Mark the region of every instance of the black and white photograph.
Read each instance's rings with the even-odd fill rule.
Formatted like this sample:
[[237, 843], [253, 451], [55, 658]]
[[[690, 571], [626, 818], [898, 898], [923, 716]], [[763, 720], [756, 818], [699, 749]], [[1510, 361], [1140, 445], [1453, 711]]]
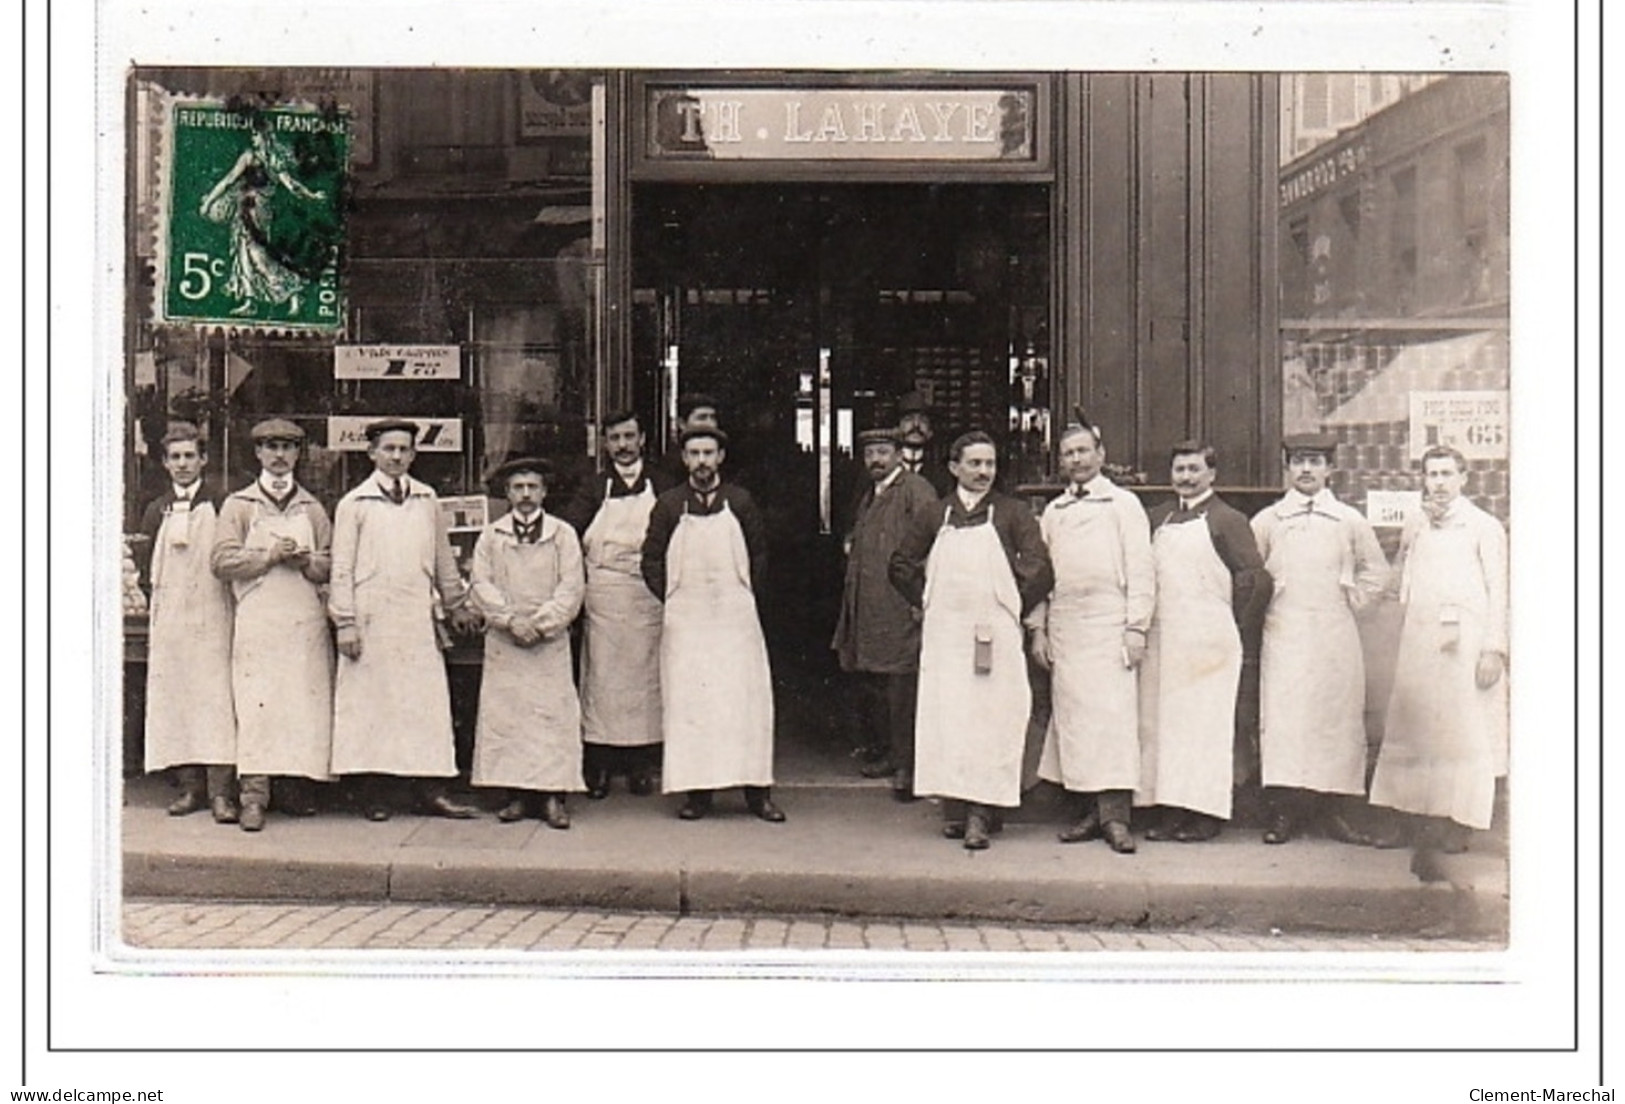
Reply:
[[[1568, 1089], [1585, 1074], [1579, 914], [1598, 905], [1578, 796], [1595, 735], [1577, 698], [1574, 517], [1541, 481], [1572, 465], [1576, 409], [1574, 323], [1572, 218], [1527, 159], [1540, 106], [1510, 10], [1477, 24], [1438, 2], [1431, 32], [1320, 3], [1325, 22], [1244, 5], [1143, 4], [1072, 54], [1042, 34], [1114, 5], [965, 5], [942, 18], [989, 33], [984, 49], [907, 46], [910, 5], [777, 4], [815, 30], [794, 56], [754, 17], [752, 47], [610, 50], [588, 10], [563, 19], [576, 48], [486, 44], [464, 27], [435, 52], [410, 28], [353, 51], [243, 39], [166, 49], [127, 4], [104, 5], [97, 72], [94, 528], [85, 570], [96, 583], [89, 743], [50, 764], [52, 805], [96, 803], [72, 836], [91, 910], [53, 916], [85, 959], [60, 1002], [104, 1007], [41, 1029], [74, 1049], [500, 1050], [643, 1050], [1267, 1051], [1296, 1099], [1315, 1051], [1405, 1051], [1436, 1100], [1527, 1084], [1461, 1051], [1563, 1051]], [[1373, 1067], [1322, 1098], [1365, 1099], [1383, 1083]], [[421, 1100], [446, 1072], [388, 1089]], [[1358, 32], [1297, 50], [1317, 26]], [[872, 12], [877, 38], [839, 20]]]

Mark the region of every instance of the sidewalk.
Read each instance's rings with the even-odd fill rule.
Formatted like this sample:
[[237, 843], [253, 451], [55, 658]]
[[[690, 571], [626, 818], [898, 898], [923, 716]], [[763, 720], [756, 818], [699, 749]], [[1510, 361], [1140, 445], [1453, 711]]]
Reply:
[[1216, 842], [1193, 844], [1141, 842], [1137, 855], [1117, 856], [1100, 842], [1066, 846], [1054, 840], [1060, 817], [1035, 801], [981, 853], [941, 838], [939, 809], [932, 803], [895, 804], [881, 783], [781, 785], [774, 792], [789, 821], [775, 826], [749, 816], [738, 793], [720, 793], [713, 816], [695, 823], [675, 819], [676, 797], [632, 798], [619, 787], [603, 802], [572, 797], [573, 829], [555, 832], [534, 820], [502, 825], [491, 816], [460, 822], [405, 815], [377, 824], [338, 810], [303, 820], [272, 813], [258, 835], [214, 824], [206, 812], [170, 819], [163, 810], [173, 793], [159, 777], [126, 781], [123, 887], [127, 896], [342, 902], [448, 902], [676, 912], [687, 914], [749, 913], [1025, 920], [1112, 928], [1353, 933], [1505, 938], [1507, 923], [1507, 858], [1497, 850], [1445, 857], [1452, 881], [1425, 886], [1408, 872], [1409, 852], [1365, 849], [1314, 838], [1265, 847], [1254, 829], [1230, 828]]

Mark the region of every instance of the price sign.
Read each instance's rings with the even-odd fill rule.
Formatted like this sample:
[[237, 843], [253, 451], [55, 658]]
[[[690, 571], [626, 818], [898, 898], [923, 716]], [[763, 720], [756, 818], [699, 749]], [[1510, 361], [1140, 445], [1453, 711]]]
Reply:
[[[418, 452], [461, 452], [463, 447], [463, 423], [461, 418], [436, 418], [411, 415], [404, 417], [418, 424], [420, 429], [416, 444]], [[368, 444], [364, 430], [368, 425], [389, 415], [372, 415], [368, 416], [332, 416], [328, 417], [327, 448], [338, 451], [366, 451]]]
[[1408, 515], [1421, 510], [1421, 491], [1403, 491], [1371, 490], [1366, 493], [1366, 517], [1375, 528], [1398, 528], [1403, 526]]
[[1505, 460], [1508, 455], [1509, 404], [1507, 391], [1442, 391], [1438, 392], [1413, 392], [1410, 396], [1410, 458], [1418, 461], [1429, 447], [1443, 445], [1454, 447], [1469, 460]]
[[334, 347], [334, 378], [339, 380], [382, 379], [399, 380], [460, 379], [460, 358], [458, 346], [423, 345], [418, 346], [364, 345], [339, 345]]

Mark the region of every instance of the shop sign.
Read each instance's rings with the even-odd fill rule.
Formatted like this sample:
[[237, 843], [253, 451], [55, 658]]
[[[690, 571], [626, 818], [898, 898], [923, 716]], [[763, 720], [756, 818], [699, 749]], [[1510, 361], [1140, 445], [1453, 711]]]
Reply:
[[1508, 458], [1509, 392], [1501, 391], [1455, 391], [1411, 392], [1409, 408], [1409, 459], [1419, 460], [1427, 448], [1439, 445], [1454, 447], [1468, 460], [1504, 460]]
[[1282, 207], [1290, 206], [1321, 192], [1363, 169], [1368, 161], [1368, 146], [1363, 138], [1317, 157], [1307, 165], [1284, 178], [1279, 185], [1279, 199]]
[[1368, 490], [1366, 496], [1366, 517], [1372, 526], [1380, 528], [1398, 528], [1403, 526], [1407, 517], [1421, 510], [1421, 491]]
[[450, 379], [460, 379], [460, 350], [458, 346], [425, 345], [409, 346], [374, 345], [339, 345], [334, 347], [334, 378], [340, 380], [382, 379], [401, 380]]
[[647, 87], [647, 153], [655, 160], [998, 162], [1035, 160], [1033, 87], [900, 89], [894, 88]]
[[167, 105], [160, 169], [163, 181], [156, 306], [160, 322], [327, 333], [338, 331], [342, 322], [341, 256], [345, 233], [345, 180], [350, 152], [351, 124], [348, 114], [337, 106], [286, 105], [268, 108], [234, 108], [218, 102], [176, 98]]
[[386, 417], [401, 417], [414, 422], [420, 427], [417, 443], [418, 452], [442, 452], [457, 453], [463, 450], [463, 422], [461, 418], [442, 418], [413, 415], [394, 415], [377, 414], [360, 416], [349, 415], [331, 416], [327, 419], [327, 448], [336, 451], [365, 452], [368, 446], [365, 431], [367, 426]]

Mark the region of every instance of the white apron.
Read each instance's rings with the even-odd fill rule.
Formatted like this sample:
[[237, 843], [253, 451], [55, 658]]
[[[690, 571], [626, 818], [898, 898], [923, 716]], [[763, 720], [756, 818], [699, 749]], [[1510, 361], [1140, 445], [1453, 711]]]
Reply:
[[[485, 633], [484, 660], [471, 778], [475, 786], [498, 786], [549, 792], [577, 792], [585, 789], [581, 771], [581, 713], [572, 677], [569, 634], [562, 630], [526, 649], [505, 632], [492, 628]], [[552, 598], [560, 580], [560, 560], [557, 537], [531, 544], [501, 538], [492, 551], [493, 582], [513, 612], [529, 615]]]
[[[1422, 530], [1411, 549], [1406, 563], [1406, 609], [1384, 735], [1371, 787], [1370, 802], [1414, 813], [1448, 818], [1473, 828], [1487, 829], [1491, 822], [1495, 778], [1506, 771], [1508, 681], [1505, 675], [1488, 691], [1475, 685], [1476, 663], [1484, 641], [1489, 599], [1471, 529], [1457, 526]], [[1440, 621], [1446, 607], [1453, 607], [1459, 620], [1459, 644], [1449, 653], [1439, 647], [1449, 629]]]
[[341, 656], [337, 661], [332, 773], [379, 773], [404, 776], [449, 777], [457, 774], [447, 675], [434, 628], [435, 585], [432, 574], [438, 530], [438, 502], [432, 497], [413, 495], [402, 504], [367, 510], [360, 523], [354, 593], [356, 623], [361, 635], [362, 655], [354, 660]]
[[229, 586], [211, 573], [210, 562], [217, 515], [213, 503], [195, 501], [189, 510], [167, 512], [154, 540], [150, 570], [152, 592], [148, 646], [145, 733], [145, 769], [149, 772], [176, 765], [230, 765], [236, 763], [236, 725], [232, 697], [231, 664], [233, 610]]
[[[291, 775], [328, 780], [332, 743], [334, 656], [328, 618], [317, 586], [304, 578], [297, 566], [280, 562], [260, 577], [236, 583], [237, 604], [233, 659], [233, 683], [238, 719], [238, 768], [242, 775]], [[281, 535], [289, 535], [307, 548], [313, 544], [309, 520], [301, 514], [281, 515], [260, 509], [243, 542], [246, 550], [270, 548]]]
[[641, 575], [641, 547], [656, 496], [648, 483], [640, 494], [611, 498], [607, 482], [605, 499], [582, 538], [587, 577], [584, 606], [584, 630], [581, 663], [581, 704], [585, 742], [616, 746], [642, 746], [659, 743], [662, 738], [661, 695], [659, 676], [663, 605], [649, 591]]
[[1150, 629], [1140, 685], [1141, 780], [1133, 801], [1137, 806], [1169, 805], [1225, 819], [1231, 815], [1235, 710], [1243, 650], [1232, 612], [1232, 577], [1214, 547], [1206, 519], [1198, 518], [1186, 522], [1160, 525], [1152, 540], [1157, 572], [1157, 607]]
[[663, 793], [772, 784], [774, 711], [768, 655], [750, 583], [750, 564], [742, 530], [727, 504], [713, 515], [683, 514], [672, 536], [667, 555], [667, 594], [660, 650], [660, 674], [664, 723]]
[[1138, 785], [1140, 765], [1138, 674], [1124, 662], [1123, 637], [1127, 614], [1120, 524], [1113, 505], [1085, 500], [1048, 510], [1049, 548], [1057, 582], [1049, 601], [1047, 629], [1051, 652], [1052, 711], [1038, 767], [1039, 777], [1074, 791], [1131, 790]]
[[[916, 725], [915, 793], [1004, 807], [1019, 806], [1025, 738], [1031, 711], [1031, 695], [1023, 650], [1020, 595], [990, 511], [987, 523], [963, 528], [947, 526], [947, 512], [927, 560]], [[975, 672], [975, 638], [978, 624], [992, 630], [991, 672]]]
[[1265, 619], [1262, 650], [1260, 743], [1263, 785], [1299, 787], [1325, 793], [1364, 794], [1367, 738], [1364, 725], [1365, 677], [1359, 629], [1346, 594], [1354, 582], [1344, 528], [1335, 516], [1322, 511], [1287, 517], [1274, 529], [1265, 566], [1274, 581], [1273, 597]]

